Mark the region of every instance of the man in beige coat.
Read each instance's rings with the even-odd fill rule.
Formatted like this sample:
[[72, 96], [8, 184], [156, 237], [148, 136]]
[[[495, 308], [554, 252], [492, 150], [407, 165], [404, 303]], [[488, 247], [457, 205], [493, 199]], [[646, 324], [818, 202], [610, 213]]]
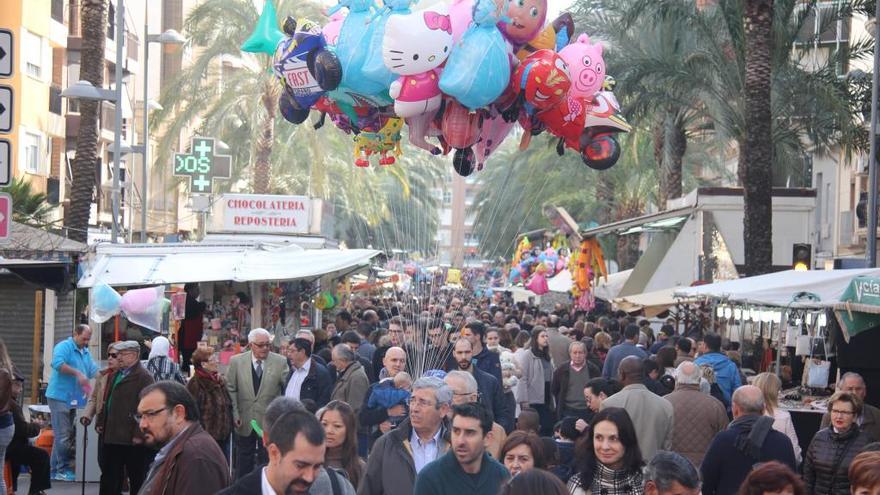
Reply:
[[265, 411], [271, 401], [276, 397], [283, 394], [289, 368], [285, 357], [270, 351], [271, 335], [265, 329], [257, 328], [248, 333], [249, 350], [231, 358], [226, 377], [229, 394], [232, 399], [233, 419], [236, 435], [236, 479], [248, 474], [254, 469], [256, 455], [261, 465], [267, 462], [267, 455], [261, 439], [252, 428], [251, 421], [255, 420], [261, 428], [267, 429], [270, 425], [262, 425]]
[[672, 439], [672, 450], [683, 455], [696, 466], [700, 466], [707, 450], [716, 434], [726, 428], [729, 422], [724, 405], [717, 399], [700, 391], [701, 369], [692, 362], [684, 361], [676, 368], [676, 382], [675, 391], [663, 397], [673, 405], [675, 421]]
[[331, 350], [332, 362], [337, 371], [337, 380], [329, 400], [338, 400], [348, 403], [352, 408], [356, 418], [362, 406], [369, 386], [369, 381], [361, 363], [357, 360], [357, 356], [347, 344], [338, 344]]
[[617, 407], [625, 409], [632, 420], [643, 459], [652, 459], [658, 450], [670, 450], [672, 444], [673, 422], [673, 405], [664, 398], [653, 393], [643, 384], [644, 370], [644, 362], [637, 356], [628, 356], [622, 360], [618, 368], [619, 381], [624, 385], [623, 389], [602, 402], [601, 409], [612, 407]]

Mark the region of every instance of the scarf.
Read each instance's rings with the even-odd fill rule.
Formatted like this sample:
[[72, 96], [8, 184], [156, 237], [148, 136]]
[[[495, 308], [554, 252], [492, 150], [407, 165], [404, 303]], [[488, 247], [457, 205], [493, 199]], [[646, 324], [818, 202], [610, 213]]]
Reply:
[[761, 415], [749, 415], [738, 418], [729, 424], [730, 429], [737, 428], [740, 430], [735, 439], [734, 444], [736, 449], [747, 456], [754, 461], [760, 460], [761, 456], [761, 449], [764, 442], [773, 425], [774, 418]]
[[200, 377], [206, 379], [210, 380], [216, 383], [220, 383], [220, 377], [218, 373], [209, 371], [200, 366], [195, 366], [195, 374]]
[[643, 480], [641, 470], [626, 471], [628, 470], [614, 470], [597, 461], [591, 485], [591, 495], [643, 495]]
[[169, 355], [170, 347], [170, 341], [165, 337], [160, 336], [153, 339], [151, 343], [151, 348], [148, 360], [158, 356], [162, 356], [166, 357]]

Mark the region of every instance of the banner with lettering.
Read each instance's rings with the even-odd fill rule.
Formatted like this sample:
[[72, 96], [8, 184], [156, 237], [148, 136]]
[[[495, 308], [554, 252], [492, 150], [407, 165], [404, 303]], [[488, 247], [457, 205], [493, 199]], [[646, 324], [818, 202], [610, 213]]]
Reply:
[[839, 303], [834, 305], [835, 315], [841, 327], [844, 338], [848, 342], [851, 337], [869, 329], [880, 326], [880, 278], [865, 276], [858, 276], [853, 279], [841, 297]]
[[235, 232], [277, 234], [301, 234], [308, 233], [311, 216], [311, 199], [304, 196], [273, 195], [236, 194], [224, 194], [218, 206], [222, 208], [223, 232]]

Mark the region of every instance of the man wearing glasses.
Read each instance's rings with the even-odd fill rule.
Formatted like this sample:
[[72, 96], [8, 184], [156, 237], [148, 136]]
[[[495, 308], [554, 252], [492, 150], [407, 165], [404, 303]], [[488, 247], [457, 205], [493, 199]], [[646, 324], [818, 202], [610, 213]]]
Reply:
[[413, 389], [409, 404], [410, 412], [409, 417], [396, 428], [385, 434], [376, 441], [368, 459], [365, 474], [358, 491], [358, 495], [412, 495], [416, 475], [424, 466], [442, 456], [449, 448], [448, 430], [445, 418], [448, 413], [452, 399], [452, 390], [440, 379], [433, 377], [423, 377], [413, 383]]
[[247, 334], [250, 350], [231, 358], [226, 377], [227, 381], [227, 388], [232, 399], [234, 425], [236, 433], [236, 480], [252, 471], [255, 465], [255, 455], [259, 460], [259, 464], [264, 464], [268, 460], [266, 451], [259, 436], [255, 433], [251, 425], [252, 419], [262, 425], [266, 408], [275, 397], [283, 395], [288, 373], [287, 359], [279, 354], [270, 351], [271, 335], [266, 329], [258, 328]]
[[145, 477], [151, 453], [144, 445], [144, 437], [134, 417], [137, 412], [140, 391], [154, 382], [152, 375], [140, 364], [140, 345], [135, 341], [129, 340], [115, 343], [108, 356], [117, 360], [118, 370], [108, 378], [103, 410], [97, 415], [95, 429], [101, 435], [103, 464], [100, 482], [100, 495], [113, 495], [122, 493], [123, 477], [127, 473], [131, 493], [137, 493], [140, 489]]

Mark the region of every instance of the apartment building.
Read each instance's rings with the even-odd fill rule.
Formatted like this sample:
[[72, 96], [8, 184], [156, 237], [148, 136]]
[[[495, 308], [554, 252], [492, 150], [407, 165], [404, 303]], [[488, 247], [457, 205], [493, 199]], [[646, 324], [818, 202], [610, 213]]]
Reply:
[[480, 187], [479, 174], [473, 174], [468, 177], [458, 176], [450, 167], [445, 173], [443, 180], [434, 185], [433, 192], [439, 204], [439, 219], [436, 237], [439, 263], [458, 268], [474, 267], [483, 264], [479, 249], [480, 238], [474, 231], [475, 210], [473, 206]]

